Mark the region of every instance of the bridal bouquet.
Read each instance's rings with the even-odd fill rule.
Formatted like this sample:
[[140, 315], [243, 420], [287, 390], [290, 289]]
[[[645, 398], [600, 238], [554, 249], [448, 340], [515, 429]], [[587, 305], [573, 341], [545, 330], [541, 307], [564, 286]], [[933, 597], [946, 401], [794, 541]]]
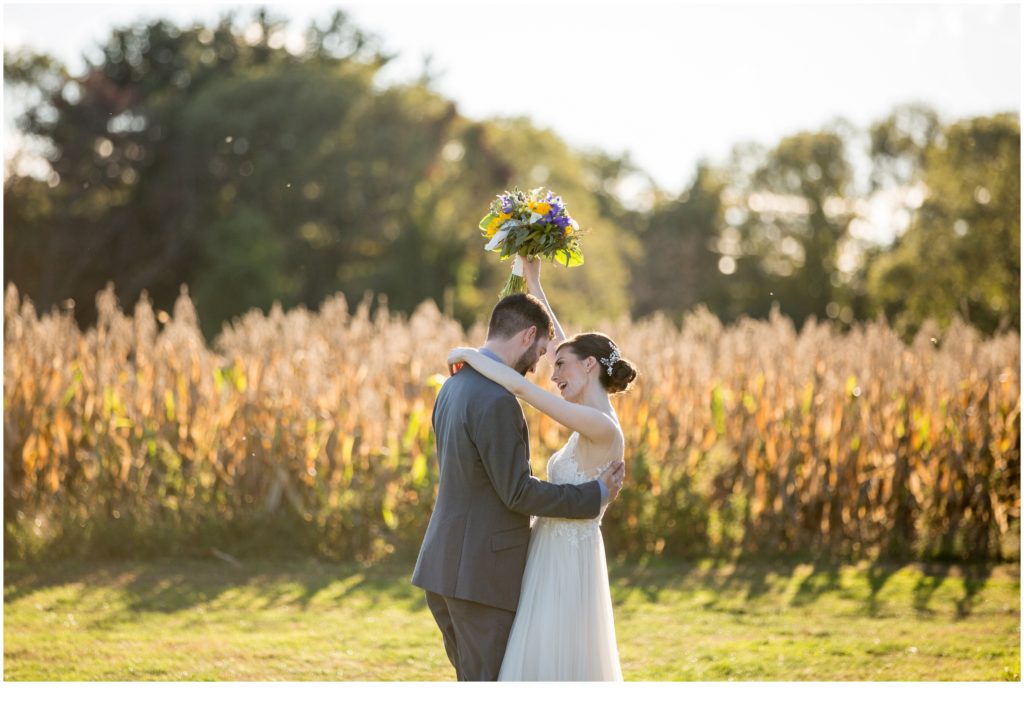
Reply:
[[[560, 197], [542, 188], [537, 188], [525, 193], [516, 188], [497, 197], [492, 203], [488, 214], [481, 220], [479, 227], [488, 241], [485, 250], [498, 252], [502, 260], [515, 256], [540, 256], [573, 268], [584, 263], [579, 241], [580, 233], [577, 222], [572, 219]], [[524, 292], [526, 288], [520, 257], [516, 257], [509, 281], [498, 297]]]

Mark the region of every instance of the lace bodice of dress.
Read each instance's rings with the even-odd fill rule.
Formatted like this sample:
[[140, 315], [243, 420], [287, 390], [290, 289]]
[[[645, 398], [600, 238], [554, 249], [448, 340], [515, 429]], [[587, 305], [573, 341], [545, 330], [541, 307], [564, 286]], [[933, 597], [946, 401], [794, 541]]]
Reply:
[[594, 480], [604, 466], [593, 470], [591, 474], [584, 474], [578, 463], [578, 450], [579, 432], [574, 432], [563, 447], [550, 457], [547, 467], [549, 481], [556, 484], [580, 484]]
[[[579, 434], [574, 432], [563, 447], [551, 456], [547, 465], [548, 481], [555, 484], [582, 484], [594, 480], [604, 467], [611, 463], [611, 460], [601, 466], [589, 469], [585, 473], [580, 467], [578, 461], [578, 448]], [[599, 536], [599, 528], [603, 514], [607, 505], [604, 506], [596, 519], [577, 519], [543, 518], [537, 520], [546, 527], [553, 529], [573, 542], [579, 542], [581, 538]]]

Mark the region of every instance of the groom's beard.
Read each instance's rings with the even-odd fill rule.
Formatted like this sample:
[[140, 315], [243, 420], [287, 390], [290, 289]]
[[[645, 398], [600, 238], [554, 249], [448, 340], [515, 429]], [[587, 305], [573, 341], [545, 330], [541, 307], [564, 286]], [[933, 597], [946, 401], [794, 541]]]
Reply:
[[516, 362], [513, 367], [518, 372], [525, 377], [530, 370], [536, 365], [541, 355], [536, 344], [523, 354]]

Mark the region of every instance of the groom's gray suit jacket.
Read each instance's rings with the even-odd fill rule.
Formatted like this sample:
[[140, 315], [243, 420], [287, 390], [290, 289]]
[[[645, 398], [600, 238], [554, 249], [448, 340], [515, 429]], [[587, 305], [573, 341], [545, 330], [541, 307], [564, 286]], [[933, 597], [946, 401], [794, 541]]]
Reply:
[[568, 518], [596, 518], [601, 508], [601, 491], [596, 481], [575, 485], [556, 485], [533, 478], [530, 467], [528, 430], [523, 412], [514, 395], [466, 365], [445, 382], [437, 398], [432, 417], [440, 468], [439, 488], [436, 503], [425, 534], [412, 579], [414, 585], [446, 597], [463, 599], [510, 611], [517, 609], [530, 534], [529, 515]]

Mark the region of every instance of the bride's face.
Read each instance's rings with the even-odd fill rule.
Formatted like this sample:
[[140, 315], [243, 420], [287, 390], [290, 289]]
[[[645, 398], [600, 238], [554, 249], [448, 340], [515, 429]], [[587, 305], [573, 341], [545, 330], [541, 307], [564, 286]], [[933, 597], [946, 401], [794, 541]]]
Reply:
[[556, 355], [551, 379], [559, 389], [562, 397], [568, 401], [575, 402], [581, 401], [585, 390], [590, 380], [589, 366], [593, 363], [588, 363], [588, 359], [579, 359], [570, 348], [563, 348]]

